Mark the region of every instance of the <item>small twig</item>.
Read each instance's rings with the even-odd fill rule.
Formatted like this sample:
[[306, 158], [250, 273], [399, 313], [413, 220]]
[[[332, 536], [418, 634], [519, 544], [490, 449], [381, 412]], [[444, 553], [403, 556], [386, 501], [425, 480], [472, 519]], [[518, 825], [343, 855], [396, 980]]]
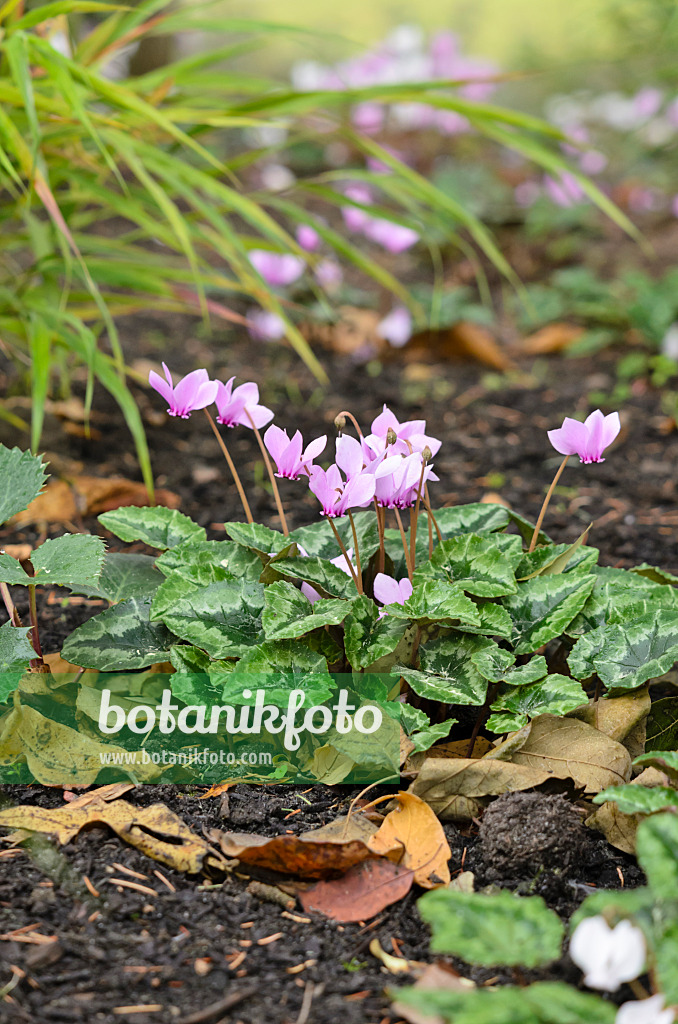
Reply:
[[528, 549], [528, 553], [533, 552], [536, 545], [543, 520], [553, 493], [560, 477], [571, 455], [566, 455], [559, 467], [550, 486], [545, 498], [537, 520], [530, 544]]
[[234, 480], [245, 514], [248, 523], [253, 523], [253, 517], [239, 475], [225, 443], [209, 411], [205, 409], [205, 413], [226, 460]]
[[270, 480], [284, 536], [288, 537], [289, 531], [279, 491], [270, 459], [259, 430], [255, 425], [249, 412], [246, 407], [245, 411], [258, 442]]
[[203, 1009], [195, 1012], [179, 1019], [175, 1024], [202, 1024], [212, 1018], [229, 1010], [240, 1002], [254, 994], [257, 986], [251, 985], [236, 992], [231, 992], [223, 998], [210, 1004]]
[[307, 1024], [309, 1017], [315, 992], [315, 984], [309, 980], [305, 985], [301, 1008], [295, 1024]]

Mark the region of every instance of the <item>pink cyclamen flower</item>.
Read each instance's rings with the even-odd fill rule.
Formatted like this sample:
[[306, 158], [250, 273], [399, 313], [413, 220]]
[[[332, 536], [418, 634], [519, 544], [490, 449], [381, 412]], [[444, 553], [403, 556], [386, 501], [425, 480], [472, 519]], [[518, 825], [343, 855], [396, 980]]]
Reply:
[[412, 336], [412, 317], [408, 309], [403, 306], [397, 306], [383, 319], [379, 322], [376, 329], [379, 336], [388, 342], [392, 347], [399, 348], [405, 346]]
[[342, 517], [349, 509], [364, 507], [370, 504], [375, 494], [375, 477], [368, 473], [361, 473], [345, 481], [338, 466], [333, 463], [326, 471], [317, 466], [312, 466], [309, 482], [309, 486], [322, 505], [321, 515], [331, 518]]
[[426, 435], [426, 420], [411, 420], [400, 423], [394, 413], [384, 404], [382, 412], [374, 419], [371, 425], [371, 434], [364, 439], [364, 445], [374, 453], [382, 453], [389, 429], [394, 431], [399, 440], [409, 442], [404, 449], [405, 454], [411, 450], [421, 452], [427, 446], [434, 457], [441, 448], [442, 442], [434, 437]]
[[276, 313], [261, 309], [251, 309], [247, 315], [247, 328], [250, 335], [254, 340], [269, 341], [276, 341], [282, 339], [286, 333], [286, 326], [284, 320]]
[[[404, 605], [413, 592], [413, 587], [411, 582], [407, 577], [399, 581], [397, 581], [383, 573], [378, 573], [374, 580], [373, 590], [375, 598], [383, 605], [395, 604]], [[386, 611], [382, 609], [379, 617], [386, 615]]]
[[264, 442], [277, 467], [277, 476], [295, 480], [304, 472], [309, 473], [312, 462], [324, 451], [327, 441], [326, 434], [320, 437], [310, 443], [302, 453], [303, 439], [298, 429], [290, 440], [286, 430], [280, 428], [275, 425], [270, 425], [264, 436]]
[[578, 455], [581, 463], [595, 463], [605, 461], [602, 457], [602, 453], [614, 440], [620, 432], [620, 420], [618, 411], [605, 416], [600, 410], [594, 410], [583, 423], [568, 417], [564, 418], [562, 427], [548, 432], [549, 441], [561, 455]]
[[422, 481], [422, 488], [429, 480], [437, 481], [438, 477], [433, 473], [431, 464], [425, 465], [422, 480], [422, 458], [420, 452], [413, 452], [412, 454], [385, 459], [375, 470], [375, 497], [379, 505], [388, 508], [407, 508], [415, 505], [419, 492], [419, 482]]
[[303, 273], [305, 266], [303, 259], [288, 253], [278, 253], [265, 250], [254, 249], [248, 253], [251, 264], [254, 268], [268, 284], [274, 287], [285, 287], [295, 282]]
[[225, 383], [218, 382], [218, 389], [216, 397], [218, 412], [217, 421], [222, 424], [231, 427], [238, 425], [260, 429], [273, 419], [274, 413], [266, 407], [258, 404], [259, 398], [258, 386], [254, 383], [244, 383], [233, 390], [234, 376]]
[[567, 172], [562, 172], [557, 180], [549, 176], [544, 176], [544, 187], [549, 197], [555, 204], [564, 208], [569, 208], [584, 198], [584, 192], [578, 180], [571, 174]]
[[335, 260], [327, 258], [320, 261], [317, 265], [314, 272], [316, 280], [321, 287], [327, 291], [332, 292], [337, 290], [340, 286], [343, 280], [343, 272], [340, 265]]
[[164, 361], [162, 365], [166, 380], [152, 370], [149, 374], [149, 384], [169, 403], [168, 415], [187, 419], [191, 412], [205, 408], [215, 402], [218, 389], [218, 382], [209, 380], [207, 369], [198, 369], [184, 376], [174, 388], [171, 374]]
[[311, 252], [316, 251], [319, 247], [321, 243], [321, 238], [317, 231], [311, 225], [303, 224], [297, 228], [296, 237], [299, 244], [304, 250]]
[[411, 228], [383, 219], [375, 219], [369, 218], [367, 223], [364, 227], [364, 234], [373, 241], [380, 245], [390, 253], [397, 254], [406, 250], [416, 243], [420, 237], [418, 233]]
[[[347, 227], [351, 231], [362, 231], [371, 218], [366, 211], [353, 206], [341, 207], [342, 216]], [[357, 184], [344, 189], [344, 193], [347, 198], [354, 202], [366, 205], [372, 204], [372, 195], [369, 189], [365, 186]]]

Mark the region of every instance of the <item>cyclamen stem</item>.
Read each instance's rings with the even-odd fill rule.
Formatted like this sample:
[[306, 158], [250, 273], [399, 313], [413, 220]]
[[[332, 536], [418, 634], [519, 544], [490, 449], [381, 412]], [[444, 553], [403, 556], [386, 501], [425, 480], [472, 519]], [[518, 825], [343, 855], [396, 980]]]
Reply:
[[281, 523], [283, 533], [287, 538], [289, 531], [279, 491], [270, 459], [259, 430], [255, 425], [247, 409], [245, 410], [258, 442], [271, 483], [276, 504]]
[[347, 513], [351, 527], [353, 537], [356, 562], [356, 569], [358, 589], [359, 593], [363, 594], [363, 586], [361, 562], [358, 541], [357, 533], [354, 520], [351, 511], [348, 511]]
[[410, 555], [407, 543], [404, 529], [399, 509], [395, 508], [394, 510], [398, 526], [400, 531], [402, 543], [404, 551], [408, 577], [411, 583], [413, 576], [413, 571], [410, 559]]
[[32, 628], [31, 633], [31, 641], [36, 653], [39, 663], [43, 664], [43, 656], [39, 637], [37, 611], [36, 598], [36, 585], [28, 585], [29, 599], [29, 603], [30, 619]]
[[328, 520], [334, 533], [336, 539], [341, 551], [343, 554], [350, 572], [359, 594], [362, 594], [362, 585], [357, 575], [344, 544], [338, 532], [333, 518], [328, 516]]
[[382, 518], [382, 510], [378, 503], [376, 498], [374, 498], [374, 505], [376, 514], [379, 539], [379, 555], [377, 567], [377, 573], [383, 573], [385, 569], [385, 516]]
[[354, 415], [348, 411], [342, 410], [335, 418], [335, 423], [343, 417], [347, 418], [351, 421], [355, 428], [359, 436], [359, 437], [363, 437], [363, 433]]
[[209, 411], [206, 408], [204, 411], [217, 440], [228, 465], [234, 480], [245, 514], [248, 523], [253, 523], [253, 517], [238, 473], [225, 443]]
[[571, 455], [566, 455], [563, 460], [558, 469], [547, 493], [537, 520], [530, 544], [527, 553], [531, 553], [535, 548], [547, 508], [559, 479]]
[[15, 627], [21, 627], [21, 620], [12, 600], [7, 584], [3, 582], [0, 585], [0, 595], [2, 598], [9, 616], [10, 620]]
[[426, 463], [422, 460], [422, 465], [418, 487], [416, 502], [414, 508], [410, 510], [410, 557], [413, 569], [416, 561], [416, 542], [418, 522], [418, 518], [422, 493], [422, 489], [424, 482], [424, 475]]
[[430, 498], [428, 484], [426, 484], [424, 488], [424, 504], [430, 519], [436, 532], [439, 544], [443, 542], [443, 536], [433, 513]]

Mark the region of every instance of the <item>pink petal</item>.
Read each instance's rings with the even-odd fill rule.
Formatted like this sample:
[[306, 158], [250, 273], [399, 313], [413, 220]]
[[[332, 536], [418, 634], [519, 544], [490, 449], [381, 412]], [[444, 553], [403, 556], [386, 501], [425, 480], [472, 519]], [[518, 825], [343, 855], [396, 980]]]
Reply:
[[289, 444], [289, 438], [286, 431], [275, 425], [271, 425], [263, 436], [264, 443], [270, 455], [279, 466], [284, 452]]
[[322, 435], [322, 436], [309, 443], [309, 444], [303, 453], [301, 460], [304, 464], [314, 460], [316, 458], [324, 451], [327, 443], [327, 435]]
[[173, 389], [171, 385], [154, 371], [149, 372], [149, 385], [153, 388], [171, 405], [174, 399]]
[[399, 582], [400, 599], [400, 603], [404, 604], [412, 594], [413, 590], [413, 586], [410, 580], [406, 577]]
[[602, 441], [603, 449], [607, 448], [617, 437], [621, 428], [620, 418], [618, 412], [613, 412], [605, 417], [604, 422], [602, 436]]
[[394, 579], [382, 573], [378, 573], [375, 577], [373, 587], [374, 597], [384, 605], [394, 603], [401, 603], [401, 596], [398, 582]]
[[199, 410], [207, 407], [215, 402], [218, 390], [218, 381], [207, 381], [200, 385], [192, 406], [193, 410]]
[[383, 411], [374, 420], [371, 425], [371, 432], [385, 438], [389, 428], [392, 428], [397, 434], [401, 425], [391, 410], [384, 404]]
[[187, 410], [191, 408], [196, 397], [201, 384], [209, 382], [208, 374], [206, 369], [198, 369], [188, 374], [179, 381], [174, 391], [175, 402], [178, 408]]
[[349, 480], [361, 472], [363, 465], [363, 456], [362, 447], [359, 441], [349, 435], [344, 434], [336, 441], [336, 463], [344, 473]]
[[246, 412], [250, 415], [245, 417], [243, 425], [251, 426], [250, 418], [255, 428], [260, 429], [268, 423], [274, 418], [274, 412], [268, 408], [262, 405], [256, 405], [252, 407], [247, 405]]
[[549, 441], [559, 454], [568, 455], [585, 453], [588, 440], [588, 431], [584, 424], [576, 420], [566, 417], [561, 428], [554, 430], [548, 431]]

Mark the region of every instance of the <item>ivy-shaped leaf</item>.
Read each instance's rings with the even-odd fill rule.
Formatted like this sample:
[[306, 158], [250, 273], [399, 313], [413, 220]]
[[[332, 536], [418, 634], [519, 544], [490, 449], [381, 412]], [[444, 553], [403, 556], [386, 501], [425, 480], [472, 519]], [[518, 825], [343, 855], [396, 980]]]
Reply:
[[322, 558], [316, 557], [299, 557], [283, 559], [274, 563], [275, 571], [284, 577], [302, 580], [312, 585], [321, 595], [325, 594], [331, 597], [351, 598], [357, 596], [357, 589], [352, 577], [330, 562]]
[[264, 586], [256, 583], [221, 581], [193, 591], [177, 599], [172, 608], [163, 613], [163, 620], [169, 629], [182, 639], [202, 649], [215, 659], [240, 657], [263, 639], [261, 616], [264, 605]]
[[489, 638], [454, 632], [423, 644], [419, 649], [420, 669], [415, 670], [403, 665], [396, 667], [417, 694], [427, 698], [451, 704], [480, 705], [485, 701], [488, 685], [487, 673], [494, 675], [503, 666], [504, 672], [513, 660], [513, 655], [503, 650]]
[[220, 580], [239, 578], [258, 583], [262, 567], [260, 558], [253, 552], [232, 541], [199, 541], [189, 540], [163, 553], [156, 561], [157, 568], [166, 576], [177, 575], [195, 584], [204, 586]]
[[289, 539], [279, 532], [257, 523], [228, 522], [224, 524], [226, 531], [233, 541], [250, 550], [266, 557], [277, 553], [290, 543]]
[[163, 574], [154, 567], [155, 560], [152, 556], [112, 552], [108, 552], [105, 557], [101, 573], [95, 584], [88, 586], [77, 586], [70, 587], [74, 592], [92, 597], [99, 597], [113, 604], [125, 599], [151, 597], [164, 580]]
[[16, 447], [10, 449], [0, 444], [0, 525], [18, 513], [25, 510], [28, 506], [39, 494], [47, 478], [45, 466], [41, 457], [35, 456], [28, 451], [22, 451]]
[[347, 659], [354, 669], [364, 669], [386, 656], [394, 652], [405, 632], [406, 624], [403, 620], [395, 620], [387, 615], [379, 617], [379, 610], [373, 601], [364, 594], [352, 601], [351, 610], [344, 623], [344, 639]]
[[172, 548], [187, 540], [206, 541], [206, 530], [187, 516], [175, 510], [161, 506], [149, 507], [140, 507], [130, 506], [120, 508], [104, 513], [98, 517], [99, 522], [107, 529], [124, 541], [129, 542], [141, 541], [154, 548], [161, 550]]
[[391, 604], [386, 606], [386, 614], [396, 618], [405, 618], [418, 621], [438, 622], [460, 620], [473, 625], [480, 625], [480, 617], [475, 603], [456, 586], [434, 580], [428, 580], [414, 588], [413, 593], [403, 605]]
[[596, 673], [605, 685], [611, 688], [632, 689], [669, 671], [678, 659], [678, 611], [660, 610], [654, 613], [647, 614], [623, 625], [613, 623], [586, 634], [576, 643], [568, 659], [568, 664], [575, 677], [584, 680]]
[[444, 541], [436, 548], [430, 561], [421, 566], [415, 574], [415, 581], [428, 578], [441, 579], [455, 585], [467, 593], [480, 597], [493, 598], [516, 593], [517, 588], [511, 564], [492, 539], [475, 534], [469, 534]]
[[342, 622], [351, 609], [351, 602], [337, 599], [321, 599], [311, 604], [305, 596], [292, 584], [285, 581], [279, 581], [265, 588], [262, 623], [266, 639], [271, 640], [294, 639], [325, 625], [336, 625]]
[[[296, 542], [309, 556], [330, 560], [341, 554], [333, 531], [327, 519], [322, 519], [315, 523], [292, 531], [287, 540]], [[362, 565], [366, 565], [370, 558], [379, 547], [379, 537], [375, 512], [365, 510], [353, 513]], [[335, 520], [335, 525], [341, 539], [347, 549], [354, 548], [354, 539], [350, 523], [346, 517]]]
[[[490, 707], [494, 714], [488, 719], [487, 726], [490, 730], [499, 733], [516, 731], [526, 724], [529, 718], [533, 718], [543, 714], [564, 715], [585, 703], [586, 697], [580, 682], [568, 676], [552, 673], [542, 680], [525, 685], [504, 687]], [[510, 674], [506, 677], [509, 682], [514, 682]]]
[[171, 646], [175, 639], [163, 623], [153, 623], [149, 621], [150, 600], [129, 599], [121, 602], [92, 618], [72, 632], [65, 642], [62, 652], [63, 659], [81, 667], [109, 671], [138, 669], [167, 660]]
[[531, 653], [549, 641], [561, 635], [568, 625], [581, 610], [592, 590], [595, 580], [592, 575], [580, 576], [564, 575], [535, 577], [520, 585], [518, 593], [503, 599], [502, 603], [513, 620], [513, 640], [517, 654]]
[[0, 628], [0, 702], [4, 701], [10, 691], [16, 688], [16, 673], [22, 673], [28, 666], [30, 661], [36, 657], [35, 652], [29, 639], [30, 627], [14, 627], [10, 622], [6, 622]]

